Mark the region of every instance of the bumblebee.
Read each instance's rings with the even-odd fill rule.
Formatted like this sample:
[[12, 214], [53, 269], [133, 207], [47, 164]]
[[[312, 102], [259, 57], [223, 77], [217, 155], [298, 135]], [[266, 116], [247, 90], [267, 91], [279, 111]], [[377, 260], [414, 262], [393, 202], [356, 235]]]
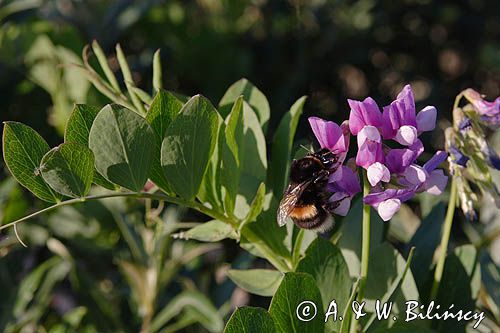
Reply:
[[339, 206], [339, 202], [329, 202], [328, 199], [332, 194], [327, 191], [326, 186], [328, 182], [329, 175], [335, 171], [338, 167], [338, 156], [327, 149], [321, 149], [320, 151], [308, 154], [303, 158], [293, 161], [290, 170], [290, 182], [284, 193], [278, 209], [277, 221], [280, 226], [285, 225], [289, 216], [298, 227], [311, 230], [318, 232], [326, 232], [332, 228], [334, 221], [332, 215], [332, 211]]

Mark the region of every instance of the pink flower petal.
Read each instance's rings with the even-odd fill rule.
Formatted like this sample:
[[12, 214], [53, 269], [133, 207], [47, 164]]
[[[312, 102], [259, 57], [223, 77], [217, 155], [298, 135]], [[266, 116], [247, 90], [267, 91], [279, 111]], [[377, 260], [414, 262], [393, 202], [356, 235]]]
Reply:
[[335, 123], [331, 121], [326, 121], [320, 118], [316, 117], [310, 117], [308, 120], [315, 136], [320, 144], [321, 148], [326, 148], [334, 152], [338, 153], [342, 153], [347, 151], [343, 134], [341, 127]]
[[358, 133], [357, 137], [357, 141], [358, 147], [362, 146], [366, 140], [369, 140], [380, 143], [381, 141], [381, 137], [379, 131], [376, 127], [369, 125], [367, 125], [362, 128]]
[[404, 177], [407, 182], [412, 185], [417, 186], [424, 183], [427, 179], [428, 176], [425, 170], [421, 167], [417, 165], [413, 164], [414, 165], [411, 165], [406, 169], [404, 173]]
[[390, 173], [387, 167], [379, 162], [374, 163], [368, 167], [367, 172], [367, 176], [369, 181], [372, 186], [376, 186], [380, 181], [387, 182], [391, 181], [390, 180]]
[[388, 199], [378, 204], [377, 210], [382, 220], [386, 221], [390, 220], [399, 209], [400, 209], [401, 205], [401, 201], [398, 199]]
[[418, 135], [417, 130], [414, 126], [404, 125], [399, 128], [396, 134], [395, 139], [397, 142], [405, 146], [409, 146], [413, 144], [416, 140]]
[[382, 124], [382, 115], [378, 106], [372, 98], [368, 97], [363, 101], [357, 101], [348, 99], [348, 103], [351, 109], [350, 113], [349, 122], [349, 126], [352, 134], [356, 136], [362, 128], [367, 125], [371, 125], [379, 128]]

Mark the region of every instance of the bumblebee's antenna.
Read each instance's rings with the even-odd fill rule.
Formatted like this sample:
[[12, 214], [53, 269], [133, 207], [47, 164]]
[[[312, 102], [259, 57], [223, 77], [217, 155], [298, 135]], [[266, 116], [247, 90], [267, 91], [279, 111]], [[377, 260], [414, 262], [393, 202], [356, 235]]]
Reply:
[[312, 154], [313, 153], [315, 152], [311, 149], [301, 144], [300, 147], [307, 151], [308, 152]]

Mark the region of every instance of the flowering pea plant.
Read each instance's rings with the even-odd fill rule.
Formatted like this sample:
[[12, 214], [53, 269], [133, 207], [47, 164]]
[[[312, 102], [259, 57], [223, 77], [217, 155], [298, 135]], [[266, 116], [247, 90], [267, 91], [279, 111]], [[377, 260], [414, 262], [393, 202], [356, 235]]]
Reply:
[[[245, 78], [233, 84], [216, 105], [201, 95], [187, 96], [163, 90], [158, 52], [154, 60], [153, 91], [151, 95], [135, 85], [124, 54], [118, 46], [117, 56], [125, 81], [125, 90], [118, 82], [98, 44], [91, 46], [104, 77], [89, 64], [89, 47], [84, 50], [83, 65], [78, 67], [91, 83], [113, 103], [103, 106], [76, 105], [68, 120], [63, 143], [53, 148], [33, 129], [21, 123], [9, 122], [4, 123], [3, 150], [5, 163], [15, 180], [49, 205], [22, 218], [0, 226], [0, 230], [12, 227], [15, 236], [21, 238], [16, 228], [19, 223], [68, 205], [116, 197], [142, 199], [148, 212], [154, 202], [162, 202], [154, 210], [155, 218], [149, 220], [151, 232], [171, 227], [173, 223], [163, 211], [164, 204], [184, 207], [202, 214], [201, 223], [175, 222], [175, 238], [193, 242], [218, 242], [227, 238], [238, 244], [250, 259], [244, 266], [232, 261], [223, 276], [244, 292], [271, 298], [268, 309], [246, 306], [230, 309], [231, 317], [226, 317], [225, 332], [363, 332], [399, 330], [432, 332], [464, 331], [468, 322], [427, 320], [421, 324], [377, 320], [377, 300], [395, 303], [391, 316], [403, 315], [406, 301], [437, 302], [443, 307], [454, 304], [464, 311], [487, 310], [489, 323], [495, 327], [499, 313], [494, 304], [479, 300], [479, 290], [488, 288], [488, 279], [481, 280], [478, 258], [482, 248], [466, 245], [447, 252], [458, 192], [462, 207], [468, 208], [475, 195], [470, 184], [479, 184], [482, 192], [497, 193], [488, 170], [498, 166], [498, 157], [484, 139], [485, 128], [498, 126], [498, 100], [488, 103], [470, 89], [460, 94], [470, 102], [467, 106], [455, 107], [453, 128], [447, 131], [446, 151], [439, 151], [426, 160], [420, 134], [436, 128], [437, 108], [428, 105], [417, 113], [411, 86], [405, 86], [393, 102], [381, 109], [371, 97], [361, 101], [347, 100], [351, 115], [341, 125], [315, 117], [309, 117], [309, 124], [321, 148], [330, 150], [337, 158], [325, 187], [337, 221], [330, 236], [300, 229], [290, 222], [282, 229], [276, 224], [276, 211], [289, 178], [290, 160], [304, 152], [293, 141], [306, 100], [304, 96], [294, 103], [280, 121], [273, 135], [268, 134], [268, 124], [272, 114], [266, 96]], [[402, 240], [395, 247], [390, 227], [397, 222], [399, 214], [408, 213], [407, 201], [420, 199], [419, 192], [434, 195], [438, 199], [423, 213], [410, 215], [417, 225], [410, 237]], [[151, 332], [161, 332], [173, 315], [167, 308], [159, 312], [150, 306], [146, 328]], [[318, 313], [331, 314], [335, 308], [336, 317], [319, 315], [303, 321], [296, 310], [305, 301], [313, 303]], [[441, 198], [449, 178], [439, 166], [448, 159], [452, 183], [446, 218]], [[352, 316], [351, 305], [355, 300], [365, 304], [365, 317]], [[211, 324], [203, 316], [198, 319], [208, 331], [221, 331], [222, 319]], [[357, 153], [350, 159], [350, 135], [357, 137]], [[201, 303], [188, 303], [194, 310]], [[460, 186], [466, 193], [459, 193]]]

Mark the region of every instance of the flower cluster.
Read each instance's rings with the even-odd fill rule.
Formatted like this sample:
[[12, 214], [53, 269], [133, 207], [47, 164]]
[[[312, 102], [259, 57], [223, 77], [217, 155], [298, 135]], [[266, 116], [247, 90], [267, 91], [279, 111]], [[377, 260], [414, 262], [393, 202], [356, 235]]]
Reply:
[[[447, 183], [447, 177], [442, 170], [437, 168], [447, 157], [447, 153], [439, 151], [428, 161], [422, 167], [416, 163], [417, 158], [424, 152], [424, 146], [418, 137], [422, 132], [434, 130], [437, 111], [433, 106], [424, 107], [417, 115], [411, 87], [407, 84], [390, 105], [384, 107], [382, 112], [375, 101], [370, 97], [362, 101], [348, 100], [351, 110], [348, 123], [349, 130], [357, 139], [358, 150], [355, 161], [356, 165], [365, 168], [368, 181], [371, 186], [369, 194], [364, 197], [364, 202], [374, 207], [384, 221], [389, 220], [399, 209], [402, 203], [412, 198], [416, 193], [427, 192], [434, 195], [438, 195], [442, 193]], [[332, 200], [337, 200], [344, 197], [350, 202], [351, 197], [360, 190], [355, 169], [343, 166], [331, 175], [328, 190], [333, 193]], [[329, 137], [338, 138], [340, 127], [332, 122], [327, 122], [318, 118], [311, 118], [310, 122], [314, 133], [323, 148], [332, 149], [329, 145], [324, 143]], [[397, 148], [388, 148], [387, 141], [393, 141]], [[346, 202], [342, 212], [344, 216], [349, 207]], [[319, 131], [317, 126], [321, 123], [329, 126], [323, 125], [323, 130]], [[344, 161], [347, 150], [342, 151]], [[343, 130], [344, 139], [349, 136]], [[343, 127], [348, 126], [344, 121]]]
[[[486, 130], [491, 129], [496, 130], [500, 125], [500, 96], [493, 102], [489, 102], [483, 99], [480, 94], [472, 89], [467, 89], [457, 96], [456, 105], [453, 111], [453, 126], [446, 130], [446, 148], [449, 153], [450, 172], [456, 180], [460, 203], [463, 212], [471, 220], [476, 218], [474, 203], [478, 201], [478, 197], [468, 182], [473, 181], [482, 194], [490, 194], [497, 206], [500, 207], [500, 193], [493, 182], [489, 168], [500, 169], [500, 158], [493, 148], [486, 141]], [[460, 107], [459, 104], [463, 97], [470, 103]]]

